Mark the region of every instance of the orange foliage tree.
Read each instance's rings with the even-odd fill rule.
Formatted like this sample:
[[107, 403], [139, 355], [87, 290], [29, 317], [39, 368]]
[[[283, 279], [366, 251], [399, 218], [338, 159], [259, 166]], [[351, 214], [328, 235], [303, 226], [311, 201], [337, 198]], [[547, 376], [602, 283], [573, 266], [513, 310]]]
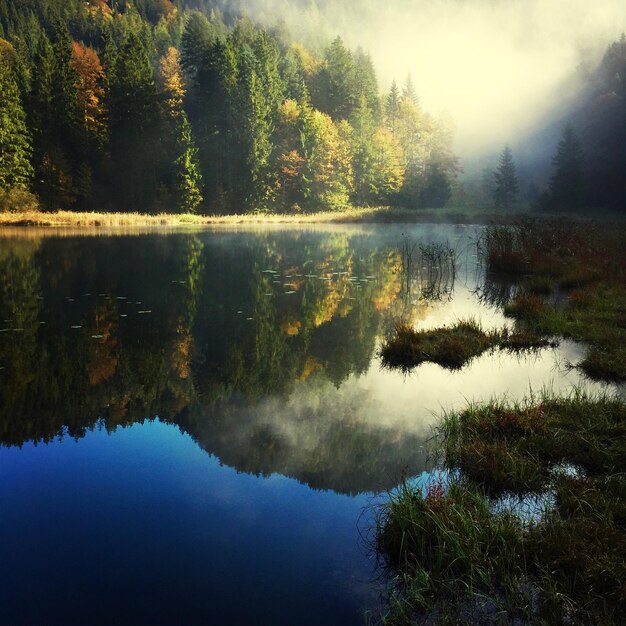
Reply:
[[105, 93], [104, 85], [105, 73], [97, 53], [93, 49], [75, 41], [72, 44], [72, 65], [76, 73], [77, 78], [76, 82], [77, 98], [82, 118], [83, 129], [90, 136], [100, 142], [104, 139], [106, 128], [106, 113], [104, 101]]

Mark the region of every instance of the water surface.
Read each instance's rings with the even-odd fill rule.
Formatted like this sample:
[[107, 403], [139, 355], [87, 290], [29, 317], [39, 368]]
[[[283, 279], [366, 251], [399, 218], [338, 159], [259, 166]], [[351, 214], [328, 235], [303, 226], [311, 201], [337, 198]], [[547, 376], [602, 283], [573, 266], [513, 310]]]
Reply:
[[[381, 369], [377, 355], [380, 341], [399, 319], [427, 328], [474, 314], [488, 327], [507, 323], [498, 306], [512, 286], [485, 281], [475, 255], [475, 227], [413, 226], [274, 228], [92, 236], [0, 236], [0, 580], [0, 623], [93, 624], [362, 624], [379, 606], [382, 587], [367, 541], [373, 525], [372, 502], [406, 475], [419, 475], [429, 467], [426, 443], [440, 410], [501, 394], [517, 397], [545, 386], [562, 391], [581, 381], [567, 365], [580, 359], [581, 348], [571, 343], [527, 357], [486, 353], [457, 373], [427, 363], [408, 376]], [[399, 253], [403, 232], [413, 243], [449, 242], [459, 259], [454, 273], [418, 263], [407, 285]]]

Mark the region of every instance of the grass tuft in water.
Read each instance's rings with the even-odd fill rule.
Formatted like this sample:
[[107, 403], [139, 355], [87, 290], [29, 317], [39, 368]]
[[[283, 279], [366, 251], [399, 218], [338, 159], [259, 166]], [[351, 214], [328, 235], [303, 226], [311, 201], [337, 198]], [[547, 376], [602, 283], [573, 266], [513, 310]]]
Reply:
[[[494, 401], [443, 416], [435, 451], [450, 477], [447, 483], [433, 482], [425, 491], [406, 482], [392, 495], [380, 513], [376, 546], [398, 582], [392, 594], [387, 623], [408, 624], [426, 618], [432, 623], [473, 623], [619, 624], [626, 613], [626, 475], [626, 406], [621, 399], [604, 396], [591, 397], [575, 391], [570, 397], [558, 398], [546, 395], [520, 403]], [[504, 499], [508, 502], [534, 500], [545, 508], [528, 515], [512, 506], [498, 506]]]
[[473, 319], [459, 321], [451, 326], [422, 331], [418, 331], [408, 325], [399, 323], [395, 327], [393, 335], [384, 342], [380, 354], [382, 364], [389, 368], [398, 368], [406, 372], [425, 362], [432, 362], [451, 370], [458, 370], [475, 358], [490, 349], [497, 348], [517, 352], [557, 345], [556, 342], [528, 331], [512, 331], [507, 328], [485, 332], [480, 323]]
[[577, 366], [594, 380], [620, 381], [626, 380], [626, 247], [626, 227], [622, 224], [600, 224], [588, 221], [524, 219], [511, 226], [490, 226], [479, 245], [485, 259], [489, 285], [508, 280], [516, 284], [514, 295], [504, 308], [506, 314], [514, 318], [531, 333], [565, 337], [587, 343], [589, 347], [587, 355]]

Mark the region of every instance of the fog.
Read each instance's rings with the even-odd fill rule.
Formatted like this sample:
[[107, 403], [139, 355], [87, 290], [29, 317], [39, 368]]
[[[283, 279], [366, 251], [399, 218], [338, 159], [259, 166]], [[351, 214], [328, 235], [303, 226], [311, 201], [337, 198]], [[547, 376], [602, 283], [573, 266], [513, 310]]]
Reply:
[[239, 3], [252, 18], [269, 25], [282, 17], [293, 36], [309, 45], [318, 46], [339, 34], [351, 48], [361, 46], [372, 55], [382, 89], [387, 89], [394, 78], [400, 84], [411, 74], [424, 108], [433, 113], [448, 112], [454, 119], [457, 129], [456, 149], [462, 157], [475, 157], [501, 148], [505, 142], [514, 142], [532, 129], [553, 110], [576, 97], [581, 65], [591, 67], [599, 61], [606, 47], [626, 30], [626, 8], [623, 0], [506, 0], [320, 0], [243, 0]]

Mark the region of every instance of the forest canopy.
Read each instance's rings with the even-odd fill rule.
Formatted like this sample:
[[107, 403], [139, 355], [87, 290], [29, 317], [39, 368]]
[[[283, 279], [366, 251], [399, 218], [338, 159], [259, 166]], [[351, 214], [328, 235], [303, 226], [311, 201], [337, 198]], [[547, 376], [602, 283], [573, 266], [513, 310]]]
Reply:
[[59, 209], [158, 212], [217, 212], [337, 210], [353, 205], [444, 206], [449, 200], [460, 169], [452, 147], [454, 131], [451, 121], [423, 111], [410, 75], [381, 94], [371, 57], [362, 49], [350, 50], [338, 36], [321, 51], [311, 51], [292, 39], [283, 25], [264, 29], [247, 18], [222, 14], [208, 2], [160, 0], [0, 0], [0, 191], [10, 198], [33, 198], [45, 211]]

